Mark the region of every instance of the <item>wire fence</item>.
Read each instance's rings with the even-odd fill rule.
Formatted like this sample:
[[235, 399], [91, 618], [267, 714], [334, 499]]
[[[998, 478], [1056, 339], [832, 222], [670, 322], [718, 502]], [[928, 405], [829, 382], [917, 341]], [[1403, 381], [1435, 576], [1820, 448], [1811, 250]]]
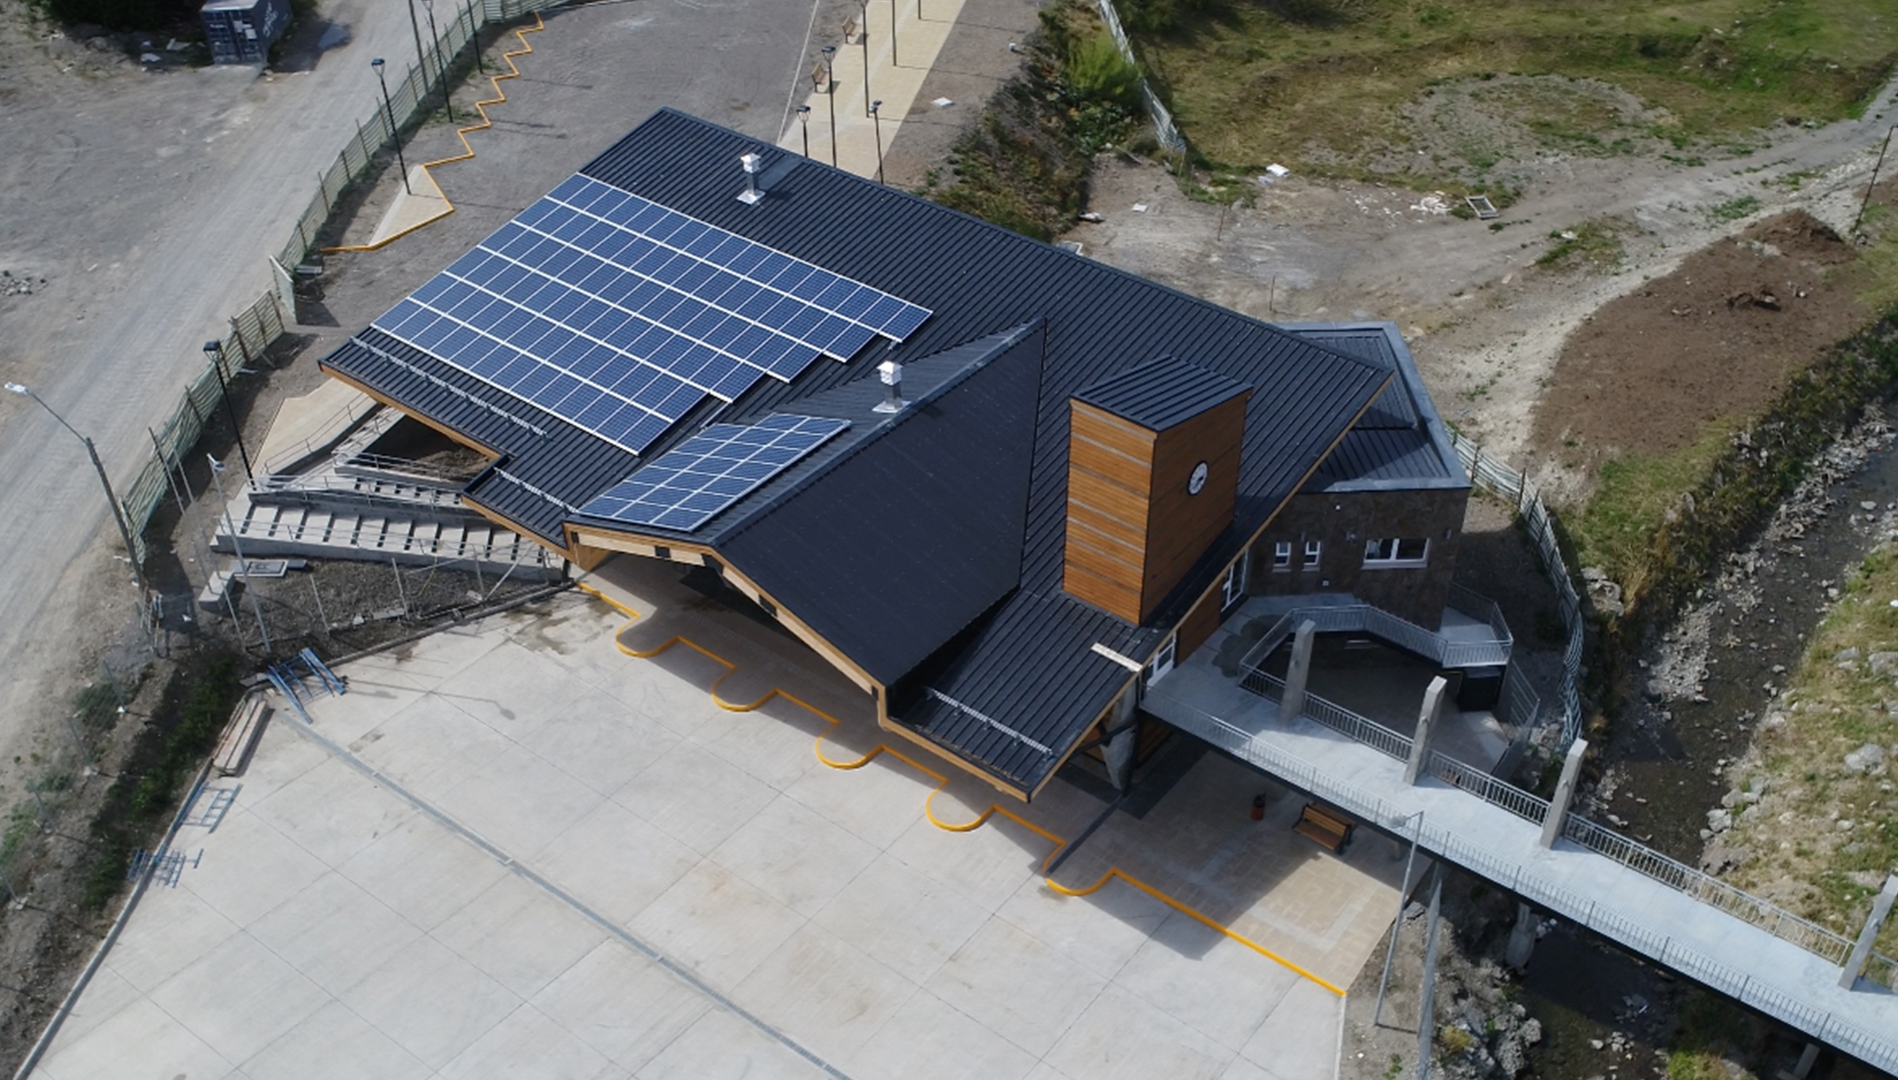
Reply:
[[1476, 485], [1513, 503], [1525, 527], [1534, 544], [1547, 580], [1555, 591], [1566, 638], [1559, 692], [1562, 730], [1557, 752], [1564, 752], [1580, 734], [1583, 717], [1580, 688], [1585, 629], [1580, 598], [1561, 553], [1554, 528], [1552, 514], [1529, 476], [1485, 455], [1477, 444], [1452, 430], [1450, 441]]
[[[1175, 152], [1184, 150], [1186, 144], [1170, 113], [1153, 90], [1143, 71], [1140, 86], [1142, 98], [1154, 127], [1157, 141], [1166, 148]], [[1099, 0], [1098, 5], [1100, 14], [1124, 60], [1138, 68], [1139, 63], [1117, 13], [1113, 0]]]
[[219, 403], [224, 384], [268, 350], [295, 320], [294, 279], [348, 188], [372, 168], [376, 158], [404, 128], [439, 104], [443, 78], [455, 71], [457, 59], [484, 28], [555, 7], [569, 0], [471, 0], [440, 29], [440, 35], [401, 79], [390, 84], [387, 104], [376, 94], [365, 94], [373, 104], [329, 167], [318, 174], [316, 189], [306, 207], [297, 217], [283, 246], [270, 258], [274, 285], [230, 321], [230, 331], [204, 372], [187, 386], [174, 413], [150, 432], [154, 448], [120, 501], [142, 561], [146, 551], [141, 532], [168, 495], [179, 495], [184, 462]]

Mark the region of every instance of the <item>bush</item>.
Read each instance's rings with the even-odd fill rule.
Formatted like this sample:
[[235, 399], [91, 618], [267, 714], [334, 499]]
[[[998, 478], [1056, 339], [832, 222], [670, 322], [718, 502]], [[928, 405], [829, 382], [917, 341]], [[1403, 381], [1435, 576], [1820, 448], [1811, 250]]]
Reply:
[[1107, 29], [1103, 28], [1090, 37], [1076, 39], [1069, 44], [1064, 71], [1065, 81], [1073, 96], [1084, 101], [1115, 106], [1131, 111], [1140, 107], [1141, 71], [1124, 57]]

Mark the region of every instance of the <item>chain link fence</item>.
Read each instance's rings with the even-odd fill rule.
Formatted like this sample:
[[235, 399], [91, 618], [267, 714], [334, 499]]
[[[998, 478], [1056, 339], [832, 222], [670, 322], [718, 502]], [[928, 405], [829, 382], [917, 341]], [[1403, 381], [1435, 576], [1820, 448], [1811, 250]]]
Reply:
[[[1166, 149], [1177, 152], [1184, 151], [1186, 144], [1170, 113], [1153, 90], [1143, 71], [1141, 75], [1141, 94], [1155, 130], [1157, 141]], [[1124, 59], [1138, 68], [1139, 64], [1112, 0], [1099, 0], [1098, 5], [1100, 14]]]

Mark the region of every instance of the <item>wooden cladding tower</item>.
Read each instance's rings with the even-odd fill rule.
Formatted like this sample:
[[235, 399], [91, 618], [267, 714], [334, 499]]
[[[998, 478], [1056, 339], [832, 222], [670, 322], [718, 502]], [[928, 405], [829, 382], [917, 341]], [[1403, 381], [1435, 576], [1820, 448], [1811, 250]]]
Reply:
[[1233, 519], [1249, 387], [1178, 359], [1163, 359], [1122, 373], [1079, 393], [1072, 400], [1064, 586], [1067, 592], [1134, 624], [1142, 622]]

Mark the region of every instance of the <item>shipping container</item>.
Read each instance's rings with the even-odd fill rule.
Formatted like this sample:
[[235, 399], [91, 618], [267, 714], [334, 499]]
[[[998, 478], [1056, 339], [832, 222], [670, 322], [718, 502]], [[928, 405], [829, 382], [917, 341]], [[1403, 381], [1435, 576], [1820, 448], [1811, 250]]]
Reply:
[[217, 64], [267, 64], [271, 47], [288, 26], [290, 17], [289, 0], [207, 0], [200, 12], [213, 62]]

